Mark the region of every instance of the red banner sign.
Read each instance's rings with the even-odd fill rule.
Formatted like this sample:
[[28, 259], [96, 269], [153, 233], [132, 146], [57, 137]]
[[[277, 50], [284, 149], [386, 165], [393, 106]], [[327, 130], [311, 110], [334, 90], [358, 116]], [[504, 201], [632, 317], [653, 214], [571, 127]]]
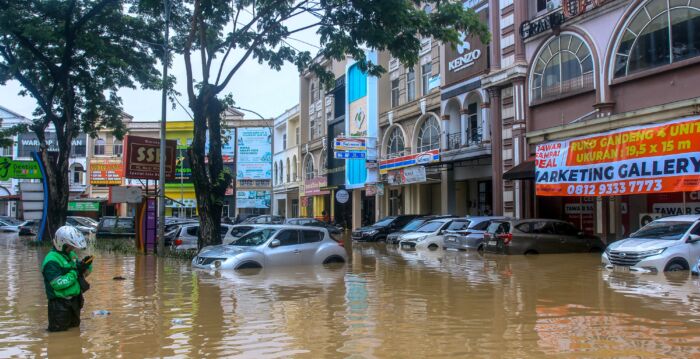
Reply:
[[672, 192], [687, 192], [700, 190], [700, 117], [693, 117], [657, 125], [636, 126], [605, 133], [538, 145], [536, 155], [536, 191], [538, 196], [610, 196]]
[[[124, 163], [125, 177], [135, 179], [159, 179], [160, 153], [160, 140], [156, 138], [141, 137], [135, 136], [125, 136], [124, 153], [123, 159]], [[175, 175], [176, 150], [177, 144], [177, 140], [166, 140], [166, 152], [165, 173], [166, 179], [174, 179]]]
[[323, 176], [315, 177], [313, 179], [304, 181], [304, 196], [310, 196], [325, 195], [331, 193], [328, 191], [324, 191], [320, 189], [327, 186], [327, 177]]

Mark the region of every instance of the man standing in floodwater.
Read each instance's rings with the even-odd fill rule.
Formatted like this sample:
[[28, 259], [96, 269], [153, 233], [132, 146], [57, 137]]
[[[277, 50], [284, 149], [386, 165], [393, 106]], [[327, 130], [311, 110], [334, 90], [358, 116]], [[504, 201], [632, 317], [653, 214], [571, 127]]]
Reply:
[[48, 309], [49, 331], [64, 331], [80, 325], [80, 312], [84, 303], [83, 293], [90, 288], [85, 278], [92, 270], [92, 256], [86, 256], [82, 261], [78, 261], [78, 257], [74, 250], [86, 248], [86, 241], [82, 233], [73, 226], [62, 226], [57, 231], [53, 241], [53, 247], [43, 260], [42, 271], [48, 303]]

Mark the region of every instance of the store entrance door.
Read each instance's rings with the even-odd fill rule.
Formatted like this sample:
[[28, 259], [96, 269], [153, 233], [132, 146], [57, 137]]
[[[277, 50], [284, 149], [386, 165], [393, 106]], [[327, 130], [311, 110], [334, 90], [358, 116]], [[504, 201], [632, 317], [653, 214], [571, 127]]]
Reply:
[[375, 196], [365, 196], [365, 191], [362, 191], [362, 205], [361, 210], [362, 216], [362, 226], [366, 226], [370, 225], [374, 223], [376, 219], [375, 208], [376, 210], [375, 203], [376, 201]]

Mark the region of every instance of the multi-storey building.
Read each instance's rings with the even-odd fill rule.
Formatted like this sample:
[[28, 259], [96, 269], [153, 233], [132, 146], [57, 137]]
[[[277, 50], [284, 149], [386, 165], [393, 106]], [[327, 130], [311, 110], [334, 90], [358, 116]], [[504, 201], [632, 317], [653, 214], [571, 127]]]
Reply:
[[299, 216], [299, 188], [301, 183], [300, 166], [300, 117], [299, 106], [297, 105], [289, 109], [284, 113], [275, 119], [273, 137], [274, 135], [273, 174], [273, 189], [272, 214], [288, 217], [295, 217]]
[[[4, 216], [17, 217], [19, 213], [17, 203], [19, 199], [19, 180], [10, 178], [0, 182], [0, 215]], [[16, 125], [32, 123], [31, 121], [23, 116], [12, 111], [4, 107], [0, 106], [0, 127], [4, 129], [9, 129]], [[15, 158], [16, 148], [16, 144], [9, 146], [0, 148], [0, 156]]]

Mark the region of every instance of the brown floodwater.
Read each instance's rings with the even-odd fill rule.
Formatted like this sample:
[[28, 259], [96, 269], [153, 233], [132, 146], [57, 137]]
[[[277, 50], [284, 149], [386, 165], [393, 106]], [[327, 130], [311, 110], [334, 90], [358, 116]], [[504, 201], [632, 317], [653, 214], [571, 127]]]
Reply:
[[[700, 358], [700, 281], [686, 273], [642, 275], [609, 272], [599, 267], [599, 255], [587, 254], [524, 256], [493, 256], [467, 252], [406, 252], [379, 244], [353, 245], [347, 265], [220, 273], [193, 271], [187, 262], [150, 256], [126, 256], [97, 253], [80, 328], [61, 333], [47, 333], [46, 298], [39, 269], [45, 250], [17, 244], [17, 239], [0, 239], [0, 289], [0, 357], [136, 357], [347, 358], [498, 357], [502, 358], [551, 357]], [[98, 309], [111, 312], [106, 316], [93, 315]], [[114, 276], [126, 278], [115, 282]]]

